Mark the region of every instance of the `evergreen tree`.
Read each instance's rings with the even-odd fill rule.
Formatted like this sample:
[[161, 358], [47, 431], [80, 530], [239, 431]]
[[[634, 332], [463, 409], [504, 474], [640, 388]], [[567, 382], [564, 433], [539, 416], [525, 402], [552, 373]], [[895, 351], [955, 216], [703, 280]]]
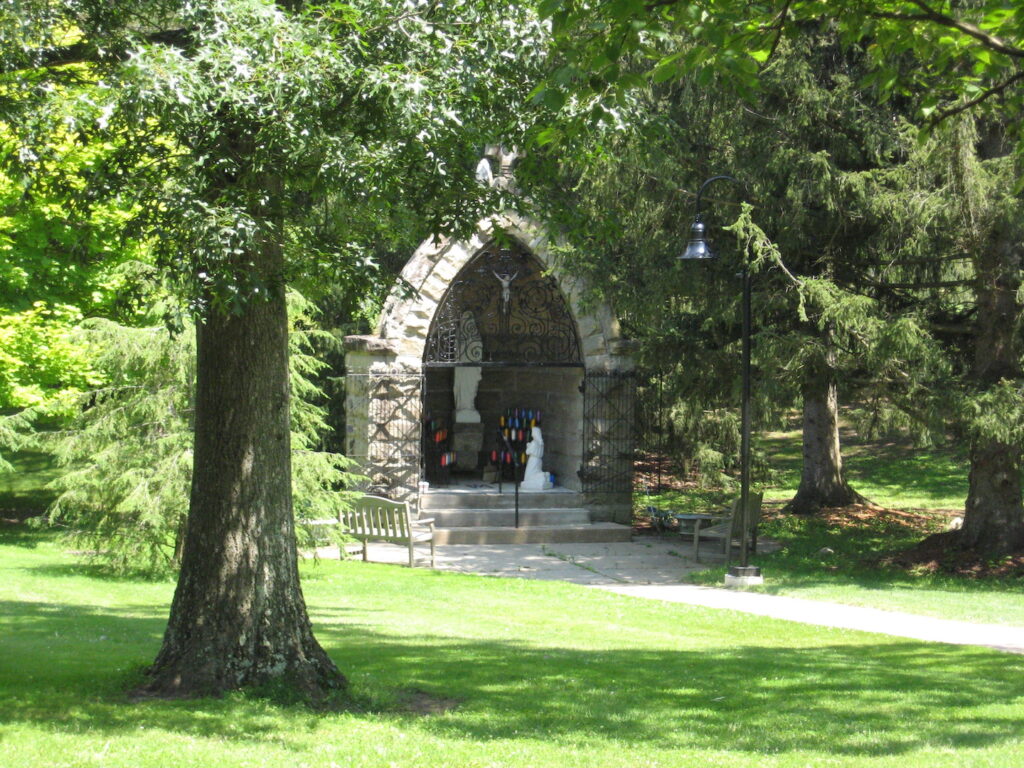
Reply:
[[[872, 213], [881, 178], [903, 163], [914, 139], [898, 113], [863, 97], [856, 84], [865, 67], [856, 54], [842, 51], [835, 36], [826, 33], [783, 43], [753, 105], [738, 104], [715, 78], [702, 85], [689, 81], [654, 88], [628, 122], [638, 131], [621, 130], [575, 183], [584, 218], [600, 219], [604, 209], [616, 209], [615, 227], [570, 226], [581, 244], [576, 261], [595, 284], [611, 291], [625, 311], [625, 321], [644, 342], [645, 358], [654, 361], [680, 360], [669, 377], [682, 401], [674, 407], [677, 434], [699, 437], [689, 449], [713, 460], [728, 449], [735, 424], [717, 416], [738, 398], [739, 286], [731, 279], [746, 257], [755, 271], [757, 404], [763, 420], [770, 422], [795, 401], [803, 408], [804, 461], [800, 487], [789, 508], [800, 512], [864, 501], [846, 482], [839, 448], [838, 385], [854, 371], [864, 380], [864, 358], [880, 359], [884, 348], [889, 369], [910, 367], [908, 362], [929, 355], [914, 318], [892, 315], [865, 284], [865, 258], [888, 225]], [[666, 281], [667, 263], [682, 250], [692, 215], [692, 193], [706, 176], [727, 171], [742, 182], [742, 189], [711, 187], [706, 198], [705, 222], [714, 229], [738, 216], [737, 203], [744, 198], [756, 201], [756, 209], [731, 228], [736, 237], [717, 232], [718, 264], [698, 272], [697, 264], [680, 265]], [[708, 416], [726, 428], [715, 453], [700, 444]], [[770, 247], [760, 228], [767, 231], [775, 245]]]
[[1024, 506], [1022, 502], [1022, 460], [1024, 456], [1024, 400], [1020, 332], [1024, 311], [1020, 295], [1024, 242], [1024, 202], [1013, 191], [1013, 181], [1023, 172], [1007, 141], [1006, 127], [1000, 123], [981, 123], [982, 131], [971, 120], [948, 132], [949, 148], [942, 154], [948, 163], [942, 175], [954, 192], [948, 218], [955, 244], [969, 256], [973, 271], [973, 299], [966, 317], [971, 346], [960, 349], [963, 376], [958, 405], [961, 425], [970, 445], [970, 470], [964, 522], [957, 544], [994, 555], [1024, 551]]
[[[1024, 134], [1017, 129], [1024, 92], [1020, 63], [1024, 56], [1024, 18], [1011, 3], [983, 0], [954, 4], [919, 1], [853, 0], [834, 3], [794, 0], [754, 4], [727, 0], [696, 3], [670, 2], [650, 6], [626, 1], [594, 5], [548, 0], [541, 7], [551, 21], [561, 64], [536, 94], [537, 99], [561, 103], [591, 103], [590, 115], [600, 114], [600, 105], [615, 104], [648, 82], [676, 82], [692, 77], [703, 86], [715, 82], [752, 106], [786, 41], [832, 28], [848, 48], [867, 57], [868, 73], [858, 84], [882, 100], [910, 96], [915, 100], [922, 137], [942, 121], [966, 113], [997, 127], [1001, 157], [1020, 157], [1024, 149]], [[1004, 213], [991, 219], [988, 243], [971, 248], [976, 294], [974, 386], [996, 401], [1012, 389], [1019, 363], [1013, 363], [1015, 345], [1009, 335], [1019, 322], [1012, 297], [1017, 280], [1012, 211], [1024, 178], [1018, 166], [995, 195]], [[1015, 421], [1010, 429], [988, 430], [989, 437], [972, 439], [971, 483], [963, 543], [981, 551], [999, 553], [1021, 547], [1024, 516], [1021, 511], [1018, 448], [1011, 443], [1017, 431]], [[538, 142], [555, 142], [568, 132], [551, 125], [538, 131]], [[624, 64], [633, 55], [642, 62], [639, 72]], [[999, 411], [1014, 420], [1018, 411], [1013, 406]], [[921, 339], [920, 329], [913, 329], [903, 340]], [[582, 26], [590, 31], [584, 38], [575, 34]]]
[[[103, 374], [105, 386], [85, 394], [77, 418], [62, 431], [37, 435], [36, 440], [56, 454], [66, 471], [55, 483], [60, 494], [48, 512], [49, 523], [65, 529], [71, 542], [117, 572], [165, 575], [180, 569], [192, 471], [195, 370], [195, 330], [191, 322], [172, 336], [163, 326], [127, 327], [110, 320], [94, 319], [77, 332], [97, 353], [93, 363]], [[355, 478], [345, 471], [351, 462], [342, 455], [319, 449], [327, 436], [325, 396], [312, 379], [325, 364], [311, 354], [313, 338], [329, 336], [311, 324], [312, 306], [294, 292], [290, 298], [293, 331], [289, 334], [293, 478], [293, 490], [299, 534], [307, 534], [300, 521], [336, 517], [351, 496]]]

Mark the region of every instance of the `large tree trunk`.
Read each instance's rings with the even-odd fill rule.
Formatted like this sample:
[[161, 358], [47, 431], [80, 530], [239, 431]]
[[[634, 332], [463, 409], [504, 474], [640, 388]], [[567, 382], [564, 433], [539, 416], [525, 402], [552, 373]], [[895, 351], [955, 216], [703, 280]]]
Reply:
[[[1017, 340], [1021, 307], [1017, 300], [1021, 269], [1024, 259], [1021, 228], [1015, 217], [1019, 207], [1014, 204], [997, 225], [989, 244], [975, 259], [977, 274], [977, 315], [974, 363], [972, 377], [982, 393], [1003, 380], [1020, 381], [1020, 350]], [[1019, 443], [1002, 441], [992, 436], [975, 433], [971, 443], [969, 485], [960, 544], [965, 547], [993, 554], [1024, 551], [1024, 509], [1022, 505], [1022, 448]]]
[[346, 681], [314, 638], [298, 578], [291, 491], [287, 317], [284, 292], [281, 282], [282, 258], [273, 245], [254, 257], [256, 272], [270, 288], [269, 296], [252, 298], [241, 315], [213, 311], [197, 329], [198, 371], [195, 423], [194, 473], [181, 571], [161, 649], [139, 694], [162, 696], [208, 695], [278, 680], [316, 698]]
[[825, 507], [838, 507], [856, 503], [867, 503], [866, 499], [850, 487], [844, 475], [839, 438], [838, 409], [838, 388], [834, 369], [826, 359], [818, 365], [807, 367], [802, 388], [803, 404], [802, 439], [803, 461], [800, 484], [796, 495], [786, 507], [787, 511], [799, 514], [811, 514]]

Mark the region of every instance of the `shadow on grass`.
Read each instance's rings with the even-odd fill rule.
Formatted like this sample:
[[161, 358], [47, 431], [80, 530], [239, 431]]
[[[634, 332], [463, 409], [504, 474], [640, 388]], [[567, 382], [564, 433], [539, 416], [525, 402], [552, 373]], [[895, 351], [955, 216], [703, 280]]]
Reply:
[[[396, 713], [345, 715], [362, 719], [410, 718], [407, 725], [448, 739], [552, 739], [575, 744], [596, 740], [661, 748], [728, 749], [760, 754], [804, 750], [851, 756], [899, 755], [926, 747], [978, 748], [1020, 738], [1019, 713], [1024, 694], [1024, 658], [958, 647], [900, 641], [889, 643], [779, 647], [742, 644], [715, 650], [680, 650], [627, 647], [592, 650], [444, 636], [388, 634], [364, 625], [319, 625], [318, 637], [342, 669], [360, 684], [386, 689], [416, 689], [461, 701], [461, 708], [438, 718], [420, 718]], [[7, 602], [0, 609], [8, 624], [0, 668], [0, 723], [30, 722], [41, 727], [125, 737], [144, 728], [234, 740], [272, 742], [286, 748], [305, 749], [292, 734], [326, 727], [334, 718], [294, 709], [283, 728], [280, 708], [242, 695], [215, 700], [129, 704], [123, 694], [139, 668], [155, 656], [165, 619], [155, 611], [139, 615], [67, 605]], [[998, 702], [1015, 705], [1013, 711], [992, 708]]]
[[53, 533], [28, 526], [21, 522], [15, 523], [0, 520], [0, 545], [9, 545], [33, 549], [45, 541], [52, 540]]
[[569, 740], [598, 737], [670, 748], [731, 749], [760, 753], [825, 749], [834, 754], [873, 756], [904, 753], [927, 746], [979, 747], [1020, 736], [1018, 719], [984, 712], [993, 700], [1006, 701], [1024, 697], [1024, 661], [994, 657], [984, 652], [904, 642], [880, 645], [797, 648], [740, 647], [714, 652], [620, 649], [590, 653], [560, 648], [524, 648], [516, 644], [488, 642], [460, 643], [435, 639], [428, 647], [390, 641], [371, 635], [357, 645], [385, 651], [389, 667], [381, 667], [376, 653], [364, 654], [351, 646], [334, 653], [355, 670], [376, 669], [387, 675], [392, 665], [410, 671], [418, 688], [467, 701], [465, 710], [425, 726], [449, 736], [484, 740], [562, 736]]
[[101, 561], [82, 560], [68, 563], [50, 563], [34, 566], [30, 570], [38, 576], [56, 578], [85, 577], [90, 579], [115, 583], [135, 584], [141, 582], [152, 584], [169, 583], [174, 583], [174, 576], [161, 573], [154, 574], [147, 571], [131, 571], [124, 573], [119, 573], [115, 571], [107, 564]]
[[57, 496], [57, 492], [47, 487], [50, 482], [60, 476], [62, 471], [53, 455], [41, 451], [22, 450], [3, 456], [15, 467], [13, 472], [0, 473], [0, 517], [21, 520], [42, 514]]

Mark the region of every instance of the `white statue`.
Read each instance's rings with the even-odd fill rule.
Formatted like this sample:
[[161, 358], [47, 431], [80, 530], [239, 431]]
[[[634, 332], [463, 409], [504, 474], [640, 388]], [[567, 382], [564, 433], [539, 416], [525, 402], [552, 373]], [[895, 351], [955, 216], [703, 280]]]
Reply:
[[495, 182], [489, 159], [484, 156], [479, 162], [476, 168], [476, 178], [479, 183], [484, 186], [489, 187], [495, 186]]
[[546, 490], [553, 487], [542, 468], [542, 460], [544, 452], [544, 441], [540, 427], [533, 427], [530, 442], [526, 445], [527, 462], [523, 480], [520, 485], [521, 490]]
[[[475, 401], [483, 370], [478, 366], [457, 366], [454, 370], [453, 391], [456, 411], [455, 423], [481, 423], [481, 417], [475, 406]], [[459, 362], [478, 362], [481, 354], [481, 341], [479, 332], [472, 314], [468, 310], [463, 312], [460, 322], [458, 341]]]
[[481, 417], [475, 406], [475, 400], [478, 388], [482, 375], [482, 369], [478, 366], [459, 366], [454, 368], [454, 383], [453, 387], [456, 411], [454, 420], [459, 423], [481, 423]]
[[493, 271], [494, 275], [498, 280], [502, 287], [501, 292], [502, 312], [507, 315], [510, 311], [511, 291], [511, 283], [518, 275], [518, 270], [510, 274], [507, 270], [503, 275]]

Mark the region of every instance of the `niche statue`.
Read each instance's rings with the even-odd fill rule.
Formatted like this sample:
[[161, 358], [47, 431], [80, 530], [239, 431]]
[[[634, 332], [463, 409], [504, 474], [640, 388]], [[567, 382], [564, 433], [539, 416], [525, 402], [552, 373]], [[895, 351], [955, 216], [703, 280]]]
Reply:
[[546, 490], [552, 488], [552, 485], [543, 471], [542, 466], [542, 460], [544, 453], [544, 443], [541, 427], [533, 427], [531, 439], [526, 448], [526, 453], [528, 457], [523, 480], [520, 485], [521, 490]]
[[[475, 401], [479, 384], [482, 376], [482, 369], [478, 366], [457, 366], [454, 371], [453, 392], [456, 412], [455, 423], [481, 423], [481, 417], [475, 406]], [[482, 355], [482, 344], [475, 320], [471, 312], [465, 310], [461, 316], [458, 334], [458, 354], [460, 363], [479, 362]]]

